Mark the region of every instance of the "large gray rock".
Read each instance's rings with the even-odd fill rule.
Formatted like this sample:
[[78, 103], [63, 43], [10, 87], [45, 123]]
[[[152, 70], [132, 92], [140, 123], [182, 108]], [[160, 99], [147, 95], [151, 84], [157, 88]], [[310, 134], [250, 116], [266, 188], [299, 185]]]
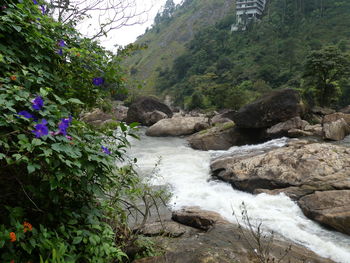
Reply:
[[313, 113], [319, 115], [325, 115], [332, 114], [336, 111], [334, 110], [329, 108], [325, 108], [318, 106], [316, 106], [312, 108], [311, 111]]
[[233, 123], [233, 118], [236, 111], [232, 110], [225, 109], [227, 110], [224, 110], [220, 113], [213, 116], [210, 121], [212, 125], [218, 124], [220, 123], [224, 123], [232, 121]]
[[268, 139], [269, 138], [276, 138], [289, 135], [288, 134], [288, 131], [294, 129], [298, 129], [303, 130], [307, 124], [308, 126], [309, 124], [308, 122], [303, 120], [299, 117], [295, 117], [291, 119], [284, 122], [279, 123], [271, 127], [266, 131]]
[[206, 150], [226, 150], [235, 145], [242, 145], [250, 143], [251, 141], [245, 134], [235, 127], [233, 122], [226, 122], [228, 123], [218, 124], [216, 126], [209, 129], [198, 132], [190, 136], [187, 140], [189, 144], [193, 149]]
[[[324, 143], [309, 143], [305, 141], [299, 141], [297, 142], [291, 142], [288, 146], [275, 149], [262, 153], [256, 153], [244, 156], [230, 156], [214, 160], [211, 165], [212, 172], [215, 177], [230, 183], [236, 188], [253, 193], [259, 193], [263, 192], [275, 194], [282, 192], [297, 200], [316, 191], [350, 190], [350, 149], [345, 147]], [[337, 207], [338, 201], [329, 195], [329, 199], [325, 194], [327, 205]], [[339, 191], [339, 196], [343, 193]], [[335, 229], [341, 229], [341, 226]]]
[[322, 125], [320, 124], [317, 124], [313, 125], [307, 125], [304, 127], [304, 131], [306, 132], [310, 132], [311, 133], [315, 136], [323, 137], [321, 136], [323, 136], [323, 132]]
[[350, 127], [342, 117], [341, 119], [335, 120], [337, 121], [323, 123], [323, 130], [324, 138], [327, 139], [337, 141], [344, 139], [346, 136], [350, 134]]
[[304, 214], [320, 223], [324, 225], [329, 226], [339, 231], [350, 235], [350, 190], [340, 190], [338, 191], [326, 191], [320, 192], [318, 191], [314, 193], [301, 198], [298, 202], [304, 213]]
[[240, 158], [236, 156], [214, 160], [211, 164], [211, 169], [216, 176], [230, 183], [237, 188], [251, 192], [258, 188], [269, 189], [279, 189], [293, 186], [298, 187], [305, 185], [311, 186], [315, 189], [325, 189], [326, 186], [329, 190], [336, 189], [350, 189], [350, 149], [345, 147], [324, 143], [320, 143], [302, 144], [299, 142], [295, 144], [291, 143], [290, 146], [278, 148], [265, 153]]
[[142, 125], [150, 125], [150, 113], [157, 111], [165, 113], [170, 119], [173, 115], [173, 114], [170, 108], [165, 104], [160, 102], [154, 98], [150, 97], [142, 97], [138, 99], [129, 107], [129, 108], [126, 120], [127, 123], [138, 122]]
[[168, 118], [168, 115], [166, 113], [156, 110], [155, 111], [149, 112], [148, 112], [144, 115], [145, 117], [145, 122], [147, 126], [150, 126], [154, 124], [163, 119]]
[[350, 105], [347, 106], [339, 110], [339, 112], [346, 113], [346, 114], [350, 114]]
[[340, 113], [342, 112], [339, 112], [331, 114], [324, 116], [322, 123], [324, 123], [322, 124], [338, 121], [336, 120], [344, 119], [347, 124], [350, 124], [350, 114]]
[[121, 121], [125, 121], [126, 117], [127, 119], [128, 107], [122, 105], [118, 105], [118, 107], [117, 105], [113, 111], [114, 115], [116, 119], [116, 120]]
[[146, 131], [146, 135], [151, 136], [175, 136], [188, 135], [192, 134], [196, 132], [195, 127], [197, 123], [208, 122], [207, 118], [203, 117], [177, 117], [175, 118], [163, 119], [159, 121], [147, 129], [149, 130]]
[[172, 217], [173, 220], [182, 224], [203, 230], [208, 230], [214, 226], [216, 224], [227, 224], [228, 222], [221, 217], [221, 215], [215, 212], [211, 211], [203, 210], [198, 207], [187, 207], [180, 210], [177, 210], [173, 212]]
[[304, 109], [302, 101], [299, 93], [292, 89], [284, 89], [282, 90], [275, 91], [269, 94], [250, 104], [243, 107], [235, 114], [233, 119], [235, 123], [238, 127], [245, 128], [265, 128], [270, 127], [278, 123], [286, 121], [294, 117], [300, 116], [303, 112]]
[[[230, 263], [234, 262], [249, 263], [259, 262], [259, 255], [255, 249], [259, 246], [265, 251], [264, 255], [267, 262], [294, 263], [330, 263], [335, 262], [329, 259], [322, 258], [304, 247], [281, 239], [275, 238], [270, 243], [270, 234], [264, 233], [257, 241], [254, 237], [254, 233], [245, 228], [224, 221], [218, 214], [208, 211], [202, 211], [198, 208], [190, 208], [190, 213], [184, 212], [186, 220], [182, 221], [187, 225], [181, 225], [180, 232], [174, 221], [170, 230], [171, 234], [167, 235], [169, 227], [166, 219], [163, 221], [164, 231], [160, 230], [158, 236], [156, 232], [158, 228], [154, 231], [152, 230], [150, 235], [151, 240], [156, 243], [157, 247], [162, 249], [162, 255], [135, 260], [134, 263]], [[209, 227], [210, 231], [199, 230], [189, 226], [187, 224], [192, 222], [199, 222], [199, 226], [202, 226], [202, 221], [206, 226], [209, 221]], [[175, 227], [175, 233], [181, 233], [181, 235], [172, 235]]]

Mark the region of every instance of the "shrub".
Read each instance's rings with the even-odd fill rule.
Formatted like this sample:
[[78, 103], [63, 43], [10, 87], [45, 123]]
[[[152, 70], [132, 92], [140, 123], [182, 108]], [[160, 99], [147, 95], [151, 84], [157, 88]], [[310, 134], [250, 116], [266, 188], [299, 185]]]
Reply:
[[[5, 0], [0, 10], [0, 223], [0, 262], [111, 262], [116, 260], [120, 261], [127, 256], [121, 251], [127, 240], [127, 218], [123, 202], [126, 198], [130, 203], [143, 194], [143, 186], [131, 167], [132, 161], [126, 160], [125, 149], [128, 145], [127, 135], [135, 136], [132, 129], [136, 125], [126, 126], [122, 123], [115, 124], [116, 130], [97, 131], [78, 120], [81, 110], [93, 107], [105, 97], [122, 90], [124, 86], [123, 73], [119, 67], [120, 55], [116, 56], [100, 47], [97, 43], [82, 37], [73, 27], [61, 25], [46, 15], [43, 1], [23, 1]], [[117, 167], [115, 161], [124, 162], [125, 166]], [[124, 55], [129, 51], [125, 50], [118, 53]]]

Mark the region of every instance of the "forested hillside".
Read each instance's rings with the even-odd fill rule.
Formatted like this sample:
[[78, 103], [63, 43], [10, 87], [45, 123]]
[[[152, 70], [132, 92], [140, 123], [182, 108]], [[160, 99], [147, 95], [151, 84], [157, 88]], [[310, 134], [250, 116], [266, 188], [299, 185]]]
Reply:
[[230, 0], [187, 0], [180, 6], [175, 6], [172, 0], [168, 0], [163, 10], [156, 16], [153, 27], [143, 35], [139, 37], [135, 43], [144, 46], [148, 48], [135, 52], [134, 55], [126, 59], [126, 64], [130, 69], [132, 75], [132, 79], [141, 81], [144, 88], [142, 92], [153, 94], [155, 93], [155, 85], [159, 72], [163, 70], [165, 66], [171, 65], [176, 57], [182, 54], [186, 51], [185, 45], [194, 38], [195, 33], [204, 26], [213, 25], [218, 21], [230, 14], [234, 13], [234, 2]]
[[[309, 98], [311, 103], [319, 103], [311, 98], [317, 93], [313, 92], [317, 84], [317, 76], [305, 68], [306, 62], [311, 62], [323, 55], [321, 63], [333, 58], [345, 58], [350, 46], [350, 1], [342, 0], [314, 0], [310, 1], [298, 0], [269, 0], [261, 21], [249, 24], [247, 30], [231, 32], [230, 28], [234, 20], [232, 13], [219, 20], [213, 25], [204, 27], [197, 31], [194, 38], [186, 47], [185, 52], [179, 55], [172, 64], [169, 60], [160, 61], [157, 72], [158, 76], [156, 80], [152, 79], [149, 85], [153, 85], [158, 95], [170, 94], [177, 104], [190, 108], [200, 107], [205, 108], [237, 108], [272, 89], [289, 87], [306, 90], [305, 95]], [[339, 97], [341, 89], [343, 95], [337, 103], [339, 105], [348, 104], [349, 80], [345, 70], [341, 70], [325, 81], [325, 86], [332, 86], [332, 94], [327, 94], [332, 97]], [[161, 25], [161, 32], [171, 34], [172, 27], [178, 17], [174, 17], [175, 21], [168, 24]], [[171, 40], [162, 50], [158, 50], [158, 56], [162, 57], [163, 51], [179, 53], [172, 49]], [[151, 37], [147, 32], [140, 40], [148, 38], [150, 46], [161, 43]], [[140, 53], [138, 58], [146, 65], [149, 58]], [[188, 12], [189, 8], [181, 7], [177, 12], [183, 12], [183, 17]], [[134, 71], [143, 69], [136, 62], [133, 67]], [[338, 65], [339, 61], [327, 61], [333, 65]], [[336, 67], [331, 66], [328, 72], [334, 72]], [[149, 81], [148, 72], [142, 79]], [[337, 100], [330, 100], [326, 104], [334, 104]], [[327, 46], [334, 46], [331, 49], [327, 51]], [[147, 70], [155, 70], [153, 66]], [[192, 4], [200, 1], [193, 0]]]

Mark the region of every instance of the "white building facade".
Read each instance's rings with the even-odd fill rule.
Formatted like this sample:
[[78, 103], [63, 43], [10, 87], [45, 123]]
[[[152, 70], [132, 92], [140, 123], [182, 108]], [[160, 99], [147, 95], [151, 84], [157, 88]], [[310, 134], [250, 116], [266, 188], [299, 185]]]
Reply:
[[245, 26], [252, 20], [260, 19], [261, 16], [265, 8], [266, 2], [266, 0], [236, 0], [236, 24], [232, 26], [232, 31], [236, 31], [240, 27], [245, 30]]

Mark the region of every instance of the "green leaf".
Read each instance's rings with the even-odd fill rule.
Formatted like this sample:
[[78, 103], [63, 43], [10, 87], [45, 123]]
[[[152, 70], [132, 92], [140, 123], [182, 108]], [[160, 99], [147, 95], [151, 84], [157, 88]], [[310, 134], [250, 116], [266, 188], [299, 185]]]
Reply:
[[70, 98], [69, 100], [68, 98], [68, 102], [72, 102], [71, 103], [83, 105], [85, 103], [82, 102], [78, 99], [74, 98]]
[[80, 237], [76, 237], [74, 238], [72, 243], [75, 244], [73, 245], [80, 244], [82, 241], [83, 237], [79, 236]]
[[12, 25], [12, 26], [17, 32], [21, 32], [22, 28], [21, 27], [16, 25]]

